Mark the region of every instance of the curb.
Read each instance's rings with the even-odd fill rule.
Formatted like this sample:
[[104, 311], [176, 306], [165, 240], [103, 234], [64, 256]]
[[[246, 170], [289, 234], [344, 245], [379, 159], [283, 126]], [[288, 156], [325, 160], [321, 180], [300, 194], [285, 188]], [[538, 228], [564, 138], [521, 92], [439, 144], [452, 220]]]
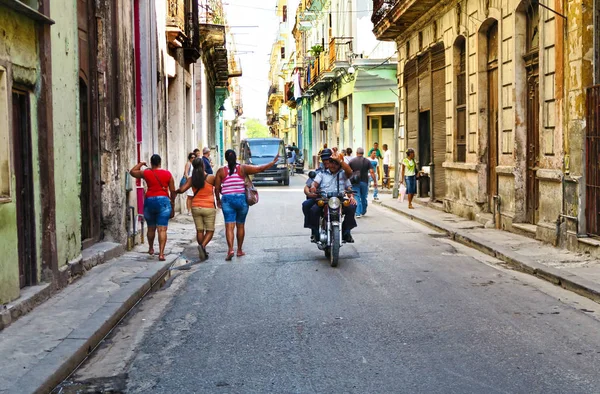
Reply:
[[467, 233], [465, 230], [452, 230], [440, 224], [418, 217], [395, 208], [391, 206], [384, 205], [381, 201], [374, 202], [382, 207], [404, 216], [414, 221], [427, 226], [435, 230], [446, 234], [453, 240], [464, 245], [475, 249], [492, 257], [494, 257], [506, 263], [512, 268], [518, 271], [532, 275], [584, 297], [588, 298], [595, 302], [600, 303], [600, 284], [591, 281], [570, 273], [532, 261], [528, 261], [520, 256], [517, 256], [510, 251], [499, 248], [481, 241]]
[[85, 322], [75, 329], [55, 348], [45, 357], [25, 374], [18, 379], [12, 387], [8, 389], [7, 393], [49, 393], [75, 370], [133, 307], [145, 296], [148, 291], [155, 287], [168, 271], [170, 266], [179, 258], [179, 254], [170, 254], [161, 267], [151, 267], [135, 276], [125, 285], [111, 296], [106, 303], [90, 316]]

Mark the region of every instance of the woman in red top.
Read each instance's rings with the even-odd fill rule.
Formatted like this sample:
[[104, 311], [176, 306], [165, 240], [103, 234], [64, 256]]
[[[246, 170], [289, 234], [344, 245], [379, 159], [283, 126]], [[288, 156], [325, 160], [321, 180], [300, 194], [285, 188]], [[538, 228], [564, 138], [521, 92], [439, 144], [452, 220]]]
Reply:
[[144, 204], [144, 215], [148, 228], [147, 234], [149, 246], [149, 254], [154, 255], [154, 242], [156, 230], [158, 229], [159, 247], [159, 261], [165, 261], [164, 252], [167, 239], [167, 229], [169, 219], [174, 216], [174, 202], [176, 195], [174, 181], [172, 175], [169, 171], [161, 169], [161, 157], [155, 153], [151, 158], [151, 167], [143, 171], [140, 169], [147, 164], [144, 162], [139, 163], [129, 172], [132, 176], [138, 179], [144, 179], [147, 185]]

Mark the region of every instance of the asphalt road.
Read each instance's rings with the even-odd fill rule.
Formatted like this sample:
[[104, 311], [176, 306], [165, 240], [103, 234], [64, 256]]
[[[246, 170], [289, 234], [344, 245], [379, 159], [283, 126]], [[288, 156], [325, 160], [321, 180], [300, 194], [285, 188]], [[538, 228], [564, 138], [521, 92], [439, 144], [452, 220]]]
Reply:
[[[302, 228], [302, 177], [295, 176], [290, 187], [261, 187], [259, 204], [251, 208], [247, 223], [246, 256], [225, 263], [226, 246], [221, 235], [209, 247], [210, 261], [196, 266], [179, 284], [168, 301], [162, 301], [162, 309], [148, 304], [143, 312], [157, 315], [141, 329], [144, 319], [129, 324], [130, 333], [143, 333], [125, 357], [131, 359], [103, 379], [121, 379], [116, 391], [139, 393], [234, 393], [257, 392], [296, 393], [450, 393], [600, 393], [600, 336], [597, 305], [535, 279], [506, 269], [493, 260], [443, 238], [434, 232], [384, 209], [372, 206], [353, 233], [356, 243], [342, 247], [339, 268], [330, 268], [324, 254], [309, 242], [309, 231]], [[104, 360], [122, 357], [107, 350]]]

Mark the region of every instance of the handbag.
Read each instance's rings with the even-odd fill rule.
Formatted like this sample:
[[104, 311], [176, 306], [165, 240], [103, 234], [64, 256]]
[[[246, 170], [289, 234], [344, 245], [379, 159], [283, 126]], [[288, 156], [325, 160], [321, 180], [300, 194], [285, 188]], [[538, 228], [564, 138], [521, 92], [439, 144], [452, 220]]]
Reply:
[[247, 204], [251, 207], [259, 202], [259, 196], [258, 191], [253, 184], [253, 183], [248, 175], [246, 175], [245, 178], [245, 192]]
[[182, 176], [182, 177], [180, 181], [179, 188], [182, 188], [185, 184], [187, 180], [185, 176]]

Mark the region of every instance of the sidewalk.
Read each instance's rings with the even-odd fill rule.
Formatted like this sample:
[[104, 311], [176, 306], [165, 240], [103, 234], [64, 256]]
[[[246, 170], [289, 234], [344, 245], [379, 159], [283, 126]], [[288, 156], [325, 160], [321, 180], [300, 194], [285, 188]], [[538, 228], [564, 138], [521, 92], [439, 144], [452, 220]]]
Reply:
[[166, 251], [166, 261], [160, 263], [157, 256], [146, 255], [148, 245], [138, 245], [135, 249], [94, 268], [76, 282], [70, 285], [0, 332], [0, 393], [20, 393], [49, 392], [80, 364], [87, 355], [146, 293], [160, 282], [173, 264], [179, 264], [179, 257], [185, 246], [195, 239], [195, 232], [191, 217], [179, 216], [170, 222]]
[[513, 268], [541, 278], [600, 303], [600, 261], [585, 254], [580, 254], [557, 248], [537, 240], [505, 231], [493, 229], [487, 229], [480, 223], [418, 204], [414, 204], [416, 208], [409, 210], [406, 200], [402, 203], [388, 195], [380, 193], [380, 200], [375, 203], [401, 214], [415, 221], [422, 223], [448, 235], [451, 239], [484, 252], [505, 262]]

